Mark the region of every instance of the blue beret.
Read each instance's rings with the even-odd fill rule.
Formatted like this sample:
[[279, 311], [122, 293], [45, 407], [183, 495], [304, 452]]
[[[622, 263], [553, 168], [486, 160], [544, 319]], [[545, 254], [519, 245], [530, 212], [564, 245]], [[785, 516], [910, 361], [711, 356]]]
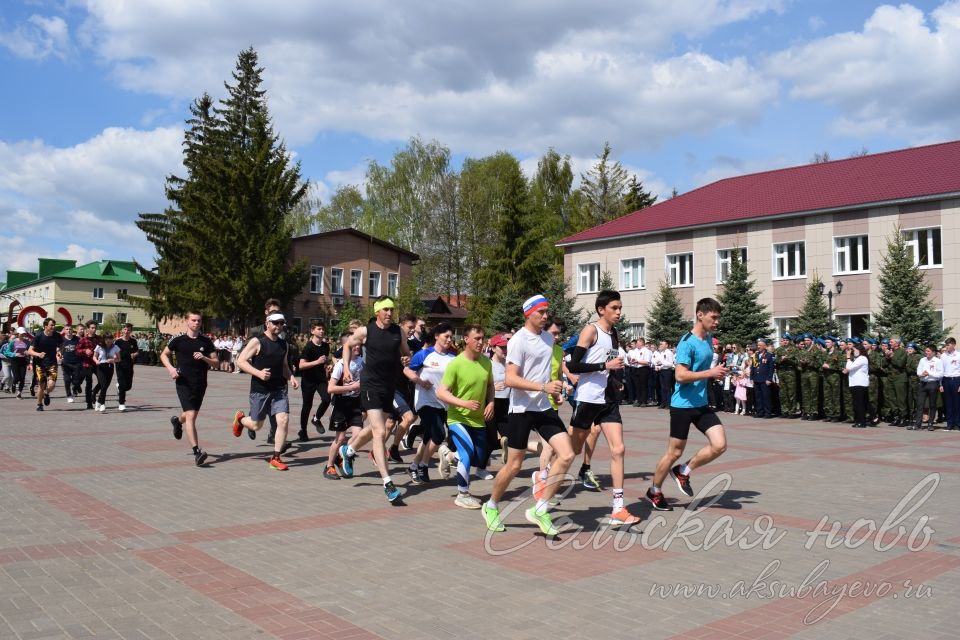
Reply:
[[890, 343], [890, 339], [888, 338], [883, 338], [881, 342], [881, 344], [885, 345], [889, 345]]
[[837, 337], [830, 335], [826, 335], [825, 337], [824, 335], [824, 340], [829, 340], [835, 342], [837, 342], [839, 339]]
[[864, 342], [866, 342], [870, 344], [875, 346], [878, 344], [878, 340], [874, 338], [871, 338], [867, 337], [869, 338], [864, 338]]
[[916, 348], [917, 345], [914, 342], [910, 342], [905, 345], [909, 348], [917, 349]]
[[824, 339], [818, 338], [815, 341], [819, 346], [824, 347], [826, 346], [826, 343]]
[[784, 339], [788, 340], [792, 340], [793, 338], [790, 333], [786, 332], [785, 332], [782, 337]]
[[848, 342], [859, 345], [862, 343], [861, 339], [857, 337], [855, 337], [847, 339]]

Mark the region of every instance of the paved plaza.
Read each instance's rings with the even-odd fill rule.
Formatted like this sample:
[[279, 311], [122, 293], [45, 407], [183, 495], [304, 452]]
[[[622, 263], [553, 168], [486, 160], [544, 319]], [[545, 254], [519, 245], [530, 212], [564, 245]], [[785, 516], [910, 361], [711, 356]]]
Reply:
[[[735, 639], [746, 638], [953, 639], [960, 625], [960, 434], [778, 420], [758, 420], [723, 414], [731, 447], [721, 459], [691, 477], [702, 500], [685, 498], [671, 481], [663, 487], [675, 510], [654, 514], [641, 498], [666, 442], [667, 411], [625, 408], [627, 506], [643, 518], [643, 534], [612, 532], [602, 526], [611, 495], [574, 489], [554, 512], [568, 531], [549, 541], [523, 519], [535, 458], [528, 458], [504, 508], [507, 532], [487, 536], [480, 513], [456, 507], [454, 480], [409, 487], [404, 466], [392, 465], [407, 506], [390, 507], [371, 461], [361, 452], [354, 479], [334, 481], [322, 477], [329, 434], [293, 445], [287, 473], [268, 469], [265, 433], [255, 441], [230, 434], [232, 411], [246, 406], [247, 376], [213, 372], [198, 429], [212, 464], [196, 468], [188, 443], [172, 439], [169, 419], [177, 405], [172, 382], [161, 368], [138, 367], [126, 414], [117, 412], [114, 388], [104, 415], [67, 403], [59, 387], [47, 412], [37, 413], [33, 399], [0, 394], [0, 638], [28, 640], [43, 638], [343, 638], [539, 638]], [[593, 467], [609, 488], [603, 441]], [[487, 497], [491, 481], [474, 481], [474, 493]], [[299, 391], [291, 406], [299, 415]], [[694, 432], [691, 445], [705, 441]]]

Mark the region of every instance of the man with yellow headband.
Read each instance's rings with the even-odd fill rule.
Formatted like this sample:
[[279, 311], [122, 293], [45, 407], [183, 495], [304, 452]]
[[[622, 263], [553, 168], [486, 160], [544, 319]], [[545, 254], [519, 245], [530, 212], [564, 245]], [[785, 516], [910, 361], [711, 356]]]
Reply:
[[364, 373], [360, 389], [361, 405], [368, 418], [368, 424], [346, 444], [341, 446], [336, 464], [338, 473], [347, 479], [353, 476], [353, 465], [356, 458], [356, 450], [372, 440], [372, 449], [376, 465], [381, 474], [387, 499], [393, 504], [402, 504], [400, 491], [391, 480], [386, 461], [385, 441], [387, 434], [386, 418], [392, 410], [397, 381], [403, 364], [409, 361], [410, 352], [399, 326], [393, 323], [394, 301], [388, 296], [381, 296], [374, 304], [375, 317], [364, 327], [359, 327], [343, 347], [344, 372], [342, 384], [348, 384], [352, 379], [349, 368], [353, 346], [364, 344], [366, 349]]

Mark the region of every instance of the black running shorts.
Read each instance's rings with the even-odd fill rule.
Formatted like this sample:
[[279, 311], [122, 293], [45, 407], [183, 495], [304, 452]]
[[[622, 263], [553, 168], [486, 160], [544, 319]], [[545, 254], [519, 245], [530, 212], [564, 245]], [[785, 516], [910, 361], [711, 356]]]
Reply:
[[605, 423], [613, 423], [622, 424], [622, 420], [618, 403], [614, 402], [602, 403], [604, 404], [596, 403], [578, 402], [570, 422], [570, 426], [580, 429], [589, 430], [594, 425], [599, 425]]
[[709, 428], [722, 424], [721, 420], [712, 407], [706, 406], [695, 408], [678, 408], [670, 406], [670, 437], [682, 440], [687, 440], [690, 426], [695, 426], [700, 432], [705, 434]]
[[177, 394], [183, 411], [199, 411], [203, 402], [206, 389], [206, 385], [198, 386], [194, 386], [179, 381], [176, 385]]
[[432, 441], [437, 447], [446, 440], [447, 434], [447, 410], [429, 406], [422, 406], [417, 413], [420, 419], [420, 424], [423, 430], [422, 438], [425, 443]]
[[547, 443], [554, 436], [561, 433], [566, 433], [566, 429], [555, 408], [540, 412], [510, 413], [508, 419], [508, 431], [507, 436], [509, 448], [527, 450], [530, 431], [536, 431]]
[[373, 386], [365, 388], [361, 382], [360, 396], [362, 409], [365, 411], [376, 410], [382, 411], [386, 414], [392, 413], [394, 409], [393, 404], [395, 390], [382, 388]]

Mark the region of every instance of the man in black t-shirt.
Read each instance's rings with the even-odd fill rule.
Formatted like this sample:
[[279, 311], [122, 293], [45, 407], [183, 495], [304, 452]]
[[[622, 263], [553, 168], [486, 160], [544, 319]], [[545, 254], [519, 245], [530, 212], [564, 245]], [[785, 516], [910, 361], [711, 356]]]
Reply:
[[43, 330], [35, 336], [32, 344], [27, 350], [28, 355], [36, 358], [34, 372], [37, 385], [37, 411], [43, 411], [45, 405], [50, 405], [50, 395], [54, 389], [57, 378], [59, 361], [62, 356], [60, 349], [63, 341], [63, 335], [54, 331], [56, 321], [52, 318], [46, 318], [43, 323]]
[[[160, 361], [175, 381], [178, 398], [181, 404], [182, 414], [170, 418], [174, 436], [178, 440], [182, 438], [184, 426], [193, 450], [196, 466], [203, 466], [208, 454], [199, 447], [196, 426], [196, 419], [204, 398], [207, 385], [207, 373], [209, 368], [217, 364], [216, 350], [211, 340], [200, 333], [202, 316], [199, 312], [191, 311], [186, 314], [187, 332], [176, 336], [170, 340], [160, 355]], [[171, 363], [170, 356], [172, 352], [176, 357], [176, 367]]]
[[63, 342], [61, 346], [61, 351], [62, 355], [61, 366], [63, 373], [65, 389], [68, 403], [73, 403], [76, 390], [79, 388], [81, 378], [79, 372], [81, 365], [80, 360], [76, 351], [79, 344], [80, 336], [74, 335], [72, 326], [68, 324], [63, 327]]
[[126, 392], [131, 389], [134, 370], [134, 362], [138, 355], [139, 351], [137, 340], [132, 335], [132, 324], [128, 323], [122, 326], [120, 338], [116, 339], [114, 343], [120, 350], [120, 359], [116, 366], [118, 394], [118, 411], [125, 411], [125, 404]]
[[330, 403], [330, 396], [327, 387], [326, 365], [329, 358], [329, 344], [323, 340], [325, 328], [321, 322], [313, 322], [310, 330], [311, 336], [300, 355], [298, 366], [301, 376], [302, 404], [300, 416], [300, 426], [299, 437], [300, 441], [308, 441], [307, 424], [312, 408], [315, 393], [320, 392], [321, 402], [313, 421], [319, 434], [323, 434], [325, 430], [321, 422], [322, 417]]

